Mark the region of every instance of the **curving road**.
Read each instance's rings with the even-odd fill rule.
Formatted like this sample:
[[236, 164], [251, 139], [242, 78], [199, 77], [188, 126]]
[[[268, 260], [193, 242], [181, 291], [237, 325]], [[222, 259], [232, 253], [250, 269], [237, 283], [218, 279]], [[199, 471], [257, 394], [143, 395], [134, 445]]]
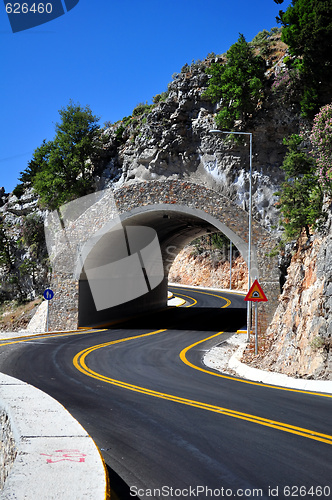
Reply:
[[332, 498], [332, 437], [331, 420], [332, 398], [328, 396], [275, 388], [226, 376], [205, 367], [201, 361], [203, 352], [226, 338], [246, 323], [246, 312], [243, 296], [225, 293], [176, 287], [176, 295], [186, 300], [187, 307], [175, 308], [104, 331], [81, 332], [63, 335], [44, 335], [4, 342], [0, 348], [0, 371], [35, 385], [60, 401], [81, 423], [96, 441], [110, 470], [111, 484], [121, 498], [200, 498], [250, 497], [259, 498]]

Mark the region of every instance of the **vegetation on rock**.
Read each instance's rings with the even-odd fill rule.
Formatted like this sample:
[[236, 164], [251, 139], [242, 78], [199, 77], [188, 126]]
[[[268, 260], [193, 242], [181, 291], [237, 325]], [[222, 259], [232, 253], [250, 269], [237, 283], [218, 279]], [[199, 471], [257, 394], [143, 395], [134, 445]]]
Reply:
[[286, 176], [285, 182], [282, 184], [281, 189], [277, 194], [279, 197], [278, 205], [282, 215], [282, 222], [285, 227], [286, 236], [292, 238], [299, 237], [302, 229], [305, 229], [307, 237], [310, 238], [310, 226], [316, 226], [323, 219], [322, 204], [323, 198], [321, 189], [316, 174], [315, 163], [312, 157], [303, 148], [303, 140], [298, 134], [294, 134], [283, 141], [288, 147], [288, 151], [281, 167], [284, 171]]
[[8, 233], [8, 226], [2, 217], [0, 219], [0, 266], [3, 266], [9, 271], [13, 269], [15, 260], [14, 254], [13, 243]]
[[314, 119], [310, 137], [313, 148], [312, 152], [316, 159], [319, 181], [323, 189], [328, 192], [329, 195], [332, 195], [332, 103], [321, 108], [319, 112]]
[[[292, 3], [285, 12], [280, 11], [278, 20], [280, 21], [283, 27], [282, 32], [282, 39], [289, 47], [290, 54], [296, 57], [295, 63], [300, 72], [303, 85], [302, 91], [301, 108], [304, 116], [312, 116], [317, 110], [321, 101], [321, 89], [324, 84], [330, 85], [332, 73], [332, 6], [330, 1], [322, 0], [293, 0]], [[277, 4], [282, 4], [284, 0], [274, 0]]]
[[237, 42], [227, 51], [225, 64], [213, 63], [206, 71], [211, 76], [208, 87], [203, 96], [208, 98], [213, 102], [220, 102], [220, 110], [216, 117], [216, 123], [220, 128], [229, 129], [233, 128], [236, 121], [240, 120], [244, 122], [255, 110], [259, 102], [263, 97], [265, 63], [263, 58], [254, 54], [254, 49], [246, 42], [245, 37], [241, 34]]
[[296, 134], [284, 139], [284, 144], [289, 147], [281, 167], [284, 171], [286, 176], [285, 182], [281, 186], [280, 191], [276, 193], [279, 197], [278, 206], [282, 215], [281, 220], [285, 228], [286, 237], [290, 238], [299, 237], [301, 230], [305, 228], [306, 236], [310, 237], [310, 227], [316, 229], [324, 220], [326, 216], [323, 209], [324, 196], [332, 196], [332, 105], [330, 104], [322, 107], [315, 117], [309, 137], [312, 150], [304, 147], [304, 143], [309, 141], [302, 136]]

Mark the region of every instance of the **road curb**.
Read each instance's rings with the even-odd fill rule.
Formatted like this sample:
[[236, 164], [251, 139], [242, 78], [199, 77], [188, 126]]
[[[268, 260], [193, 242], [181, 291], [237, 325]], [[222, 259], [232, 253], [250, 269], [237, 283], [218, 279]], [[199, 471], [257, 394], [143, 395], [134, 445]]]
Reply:
[[168, 306], [173, 307], [178, 307], [183, 305], [186, 304], [186, 301], [183, 299], [176, 297], [172, 297], [174, 298], [168, 299]]
[[1, 494], [1, 499], [8, 500], [14, 499], [25, 500], [45, 499], [68, 500], [105, 500], [108, 496], [108, 486], [106, 469], [99, 450], [93, 440], [79, 423], [58, 401], [40, 390], [15, 378], [0, 373], [0, 408], [7, 416], [11, 430], [12, 438], [10, 444], [12, 455], [16, 455], [10, 469]]
[[253, 381], [275, 386], [279, 386], [291, 389], [330, 394], [332, 394], [332, 381], [318, 380], [312, 380], [293, 378], [286, 375], [275, 372], [270, 372], [252, 367], [245, 364], [240, 361], [247, 344], [242, 344], [236, 351], [230, 359], [228, 365], [230, 369], [235, 371], [238, 375], [246, 379]]

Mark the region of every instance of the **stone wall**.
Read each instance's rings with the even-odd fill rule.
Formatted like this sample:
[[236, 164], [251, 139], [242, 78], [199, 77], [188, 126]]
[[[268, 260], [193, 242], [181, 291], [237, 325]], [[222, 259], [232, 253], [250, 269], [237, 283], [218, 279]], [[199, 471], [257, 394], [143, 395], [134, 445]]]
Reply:
[[[136, 205], [145, 205], [155, 203], [178, 204], [201, 210], [212, 216], [226, 226], [225, 233], [237, 247], [239, 242], [233, 239], [235, 235], [247, 244], [249, 232], [248, 213], [230, 199], [219, 192], [191, 182], [183, 181], [171, 181], [159, 181], [139, 183], [135, 185], [124, 186], [115, 192], [117, 202], [121, 213], [128, 210]], [[275, 245], [275, 235], [271, 234], [253, 218], [252, 223], [252, 243], [255, 248], [257, 259], [257, 270], [252, 264], [252, 280], [257, 276], [263, 289], [270, 301], [260, 304], [259, 331], [265, 331], [272, 319], [280, 293], [279, 276], [276, 258], [267, 256]], [[233, 232], [233, 237], [227, 232], [227, 228]], [[246, 244], [243, 251], [247, 251]]]
[[1, 439], [0, 444], [0, 492], [3, 488], [6, 480], [12, 467], [17, 454], [17, 450], [15, 441], [9, 417], [5, 409], [0, 409], [0, 435]]
[[70, 330], [77, 329], [78, 325], [78, 280], [74, 280], [72, 272], [55, 272], [52, 277], [51, 287], [55, 294], [49, 305], [49, 331]]
[[[217, 192], [204, 186], [184, 181], [159, 181], [141, 182], [124, 186], [114, 191], [114, 196], [119, 214], [121, 219], [128, 221], [133, 215], [137, 216], [140, 211], [162, 207], [164, 211], [176, 209], [186, 215], [186, 211], [196, 214], [197, 219], [201, 218], [203, 227], [207, 223], [226, 234], [238, 248], [246, 261], [248, 257], [248, 213], [228, 198]], [[274, 244], [274, 237], [253, 219], [252, 224], [252, 279], [258, 277], [265, 292], [269, 299], [268, 303], [261, 305], [261, 316], [262, 324], [267, 325], [271, 320], [276, 307], [276, 303], [279, 290], [279, 279], [276, 259], [266, 256]], [[55, 292], [55, 296], [50, 305], [50, 328], [54, 330], [63, 329], [73, 329], [78, 327], [78, 279], [73, 279], [72, 274], [66, 272], [62, 264], [62, 270], [54, 274], [51, 286]], [[99, 228], [98, 210], [93, 223]]]

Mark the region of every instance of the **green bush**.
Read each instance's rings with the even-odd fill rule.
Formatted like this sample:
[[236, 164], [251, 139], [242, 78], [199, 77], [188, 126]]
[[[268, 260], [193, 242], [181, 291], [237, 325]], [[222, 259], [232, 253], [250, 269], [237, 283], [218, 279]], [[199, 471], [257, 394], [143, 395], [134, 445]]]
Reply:
[[25, 189], [25, 188], [23, 183], [20, 183], [14, 188], [13, 193], [19, 200], [24, 193]]
[[149, 105], [146, 101], [145, 105], [144, 103], [140, 103], [134, 108], [133, 112], [133, 116], [140, 116], [145, 113], [151, 111], [151, 109], [155, 106], [152, 104]]
[[313, 159], [302, 147], [302, 138], [298, 135], [294, 134], [283, 141], [288, 146], [288, 150], [281, 168], [285, 171], [285, 182], [282, 184], [279, 192], [275, 193], [279, 198], [277, 206], [281, 213], [281, 221], [284, 226], [286, 235], [289, 238], [298, 237], [302, 229], [304, 229], [308, 238], [310, 237], [310, 226], [316, 227], [324, 218], [322, 207], [323, 198], [322, 193], [315, 170], [315, 163]]
[[43, 218], [37, 214], [32, 214], [26, 216], [23, 222], [22, 227], [22, 235], [23, 243], [29, 247], [33, 257], [38, 258], [42, 250], [45, 249], [45, 243], [44, 222]]
[[[331, 44], [332, 32], [332, 5], [330, 1], [320, 0], [293, 0], [284, 13], [280, 10], [278, 20], [282, 25], [282, 40], [288, 45], [291, 55], [295, 56], [301, 60], [301, 76], [303, 83], [303, 87], [301, 103], [302, 115], [312, 117], [317, 110], [319, 105], [320, 95], [320, 89], [323, 84], [329, 85], [332, 77], [332, 48]], [[275, 0], [276, 3], [282, 4], [284, 0]]]
[[160, 102], [164, 102], [167, 98], [169, 94], [169, 92], [167, 91], [165, 92], [160, 93], [162, 94], [158, 94], [153, 97], [153, 103], [156, 104]]
[[313, 152], [316, 159], [317, 171], [319, 182], [323, 190], [332, 196], [332, 104], [323, 106], [317, 114], [314, 119], [310, 137], [314, 149]]
[[263, 97], [264, 79], [265, 63], [261, 56], [254, 56], [254, 50], [246, 41], [243, 35], [241, 35], [235, 44], [231, 46], [226, 55], [227, 60], [225, 64], [213, 63], [206, 71], [210, 76], [208, 87], [203, 96], [209, 99], [213, 102], [220, 102], [220, 110], [216, 117], [216, 123], [220, 128], [231, 129], [237, 120], [245, 121], [255, 110], [259, 102]]
[[0, 266], [5, 266], [9, 272], [14, 268], [15, 262], [14, 251], [14, 247], [13, 242], [9, 235], [8, 230], [8, 224], [5, 223], [2, 217], [0, 217]]

